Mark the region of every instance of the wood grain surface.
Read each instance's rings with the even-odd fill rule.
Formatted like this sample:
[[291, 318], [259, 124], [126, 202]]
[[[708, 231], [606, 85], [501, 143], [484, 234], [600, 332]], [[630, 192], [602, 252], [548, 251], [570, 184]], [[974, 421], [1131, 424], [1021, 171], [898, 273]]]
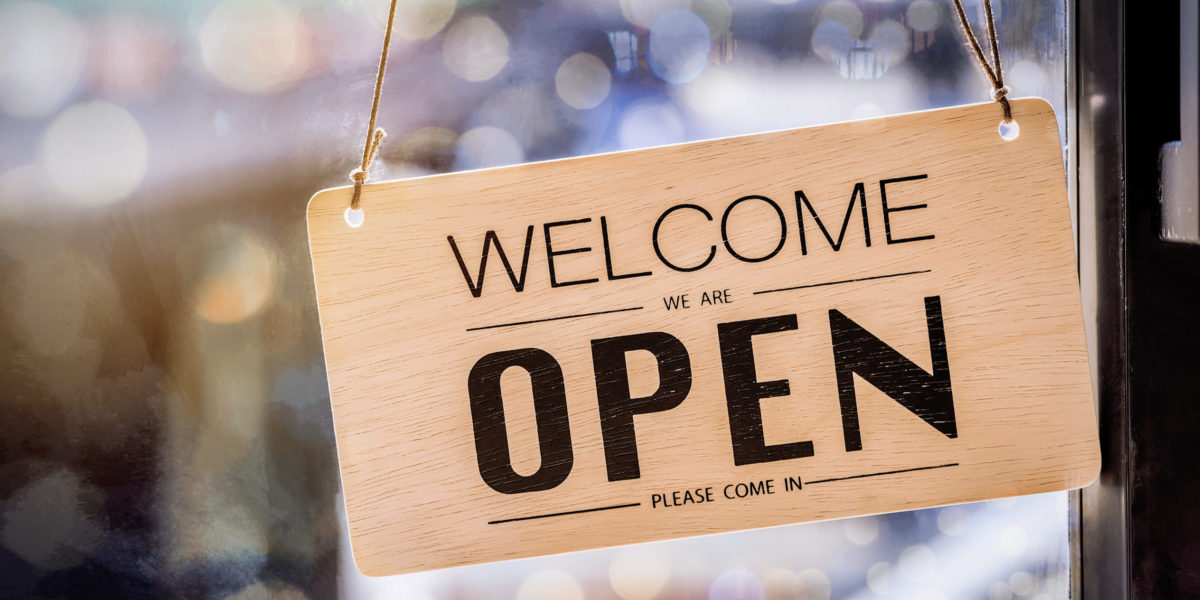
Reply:
[[1037, 98], [1012, 102], [1021, 135], [1007, 142], [996, 133], [1001, 109], [992, 103], [733, 138], [367, 185], [363, 191], [364, 223], [353, 229], [343, 220], [351, 189], [322, 190], [309, 203], [308, 224], [342, 477], [355, 562], [368, 575], [382, 575], [617, 545], [1060, 490], [1087, 485], [1099, 471], [1099, 454], [1058, 128], [1050, 105]]

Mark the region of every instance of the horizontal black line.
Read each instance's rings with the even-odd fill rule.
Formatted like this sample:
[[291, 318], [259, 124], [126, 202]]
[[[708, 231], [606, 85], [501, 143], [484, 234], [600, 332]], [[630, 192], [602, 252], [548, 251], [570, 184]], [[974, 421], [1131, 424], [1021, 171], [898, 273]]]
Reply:
[[635, 503], [600, 507], [570, 511], [505, 519], [490, 521], [487, 523], [490, 525], [521, 521], [563, 516], [602, 511], [641, 506], [641, 502]]
[[516, 322], [467, 328], [467, 332], [490, 329], [523, 325], [552, 321], [577, 318], [632, 311], [644, 309], [640, 307], [634, 307], [610, 310], [587, 313], [568, 315]]
[[919, 467], [883, 472], [857, 475], [844, 477], [834, 478], [804, 482], [804, 484], [809, 485], [838, 481], [862, 478], [887, 475], [927, 470], [935, 469], [958, 466], [960, 463], [949, 463], [947, 464]]
[[918, 274], [929, 273], [930, 269], [923, 270], [873, 276], [844, 280], [802, 285], [783, 288], [766, 290], [753, 292], [755, 295], [819, 287], [849, 283], [898, 277]]

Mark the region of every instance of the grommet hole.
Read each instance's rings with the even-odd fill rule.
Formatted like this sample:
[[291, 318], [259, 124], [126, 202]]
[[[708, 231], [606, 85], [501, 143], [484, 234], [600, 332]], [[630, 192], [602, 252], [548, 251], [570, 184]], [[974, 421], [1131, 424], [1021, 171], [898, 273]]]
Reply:
[[364, 211], [361, 209], [348, 208], [344, 211], [344, 217], [347, 224], [352, 228], [358, 228], [364, 223]]
[[1020, 131], [1019, 123], [1014, 119], [1013, 120], [1001, 121], [998, 128], [999, 135], [1006, 141], [1012, 141], [1018, 138]]

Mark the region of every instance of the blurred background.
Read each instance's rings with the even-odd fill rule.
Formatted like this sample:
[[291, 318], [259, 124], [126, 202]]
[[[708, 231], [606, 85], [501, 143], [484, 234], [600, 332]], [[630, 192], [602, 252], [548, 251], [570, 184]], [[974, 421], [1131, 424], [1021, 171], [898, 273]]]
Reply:
[[[365, 578], [356, 571], [348, 549], [304, 221], [306, 202], [319, 188], [345, 185], [360, 156], [388, 0], [0, 0], [0, 598], [349, 598], [566, 600], [916, 598], [1059, 599], [1069, 597], [1072, 522], [1065, 493], [547, 557], [390, 578]], [[401, 0], [379, 124], [389, 132], [371, 174], [374, 181], [741, 134], [989, 100], [987, 83], [962, 44], [949, 0]], [[1014, 96], [1045, 96], [1064, 120], [1067, 40], [1064, 0], [1005, 0], [996, 3], [1005, 74]], [[978, 1], [966, 1], [971, 19], [983, 20]]]

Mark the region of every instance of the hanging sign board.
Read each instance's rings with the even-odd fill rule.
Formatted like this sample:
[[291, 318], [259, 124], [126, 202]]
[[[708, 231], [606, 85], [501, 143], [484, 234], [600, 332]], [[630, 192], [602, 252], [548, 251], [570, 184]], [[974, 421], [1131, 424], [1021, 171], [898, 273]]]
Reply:
[[341, 470], [355, 560], [362, 572], [379, 575], [1072, 488], [1088, 484], [1099, 472], [1099, 453], [1059, 135], [1052, 109], [1043, 100], [1025, 99], [1012, 103], [1021, 136], [1008, 142], [997, 133], [1000, 111], [993, 103], [704, 142], [368, 185], [363, 191], [364, 222], [356, 229], [346, 224], [350, 188], [321, 191], [309, 204], [308, 223]]

